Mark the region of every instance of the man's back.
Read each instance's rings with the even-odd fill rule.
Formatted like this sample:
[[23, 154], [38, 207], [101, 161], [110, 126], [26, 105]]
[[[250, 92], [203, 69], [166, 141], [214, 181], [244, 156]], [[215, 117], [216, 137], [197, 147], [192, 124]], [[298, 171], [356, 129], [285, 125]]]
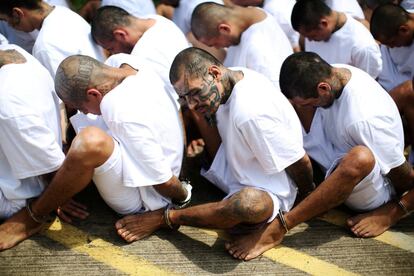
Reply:
[[403, 154], [404, 140], [402, 125], [398, 110], [394, 102], [387, 92], [381, 88], [379, 84], [359, 69], [350, 66], [338, 65], [338, 67], [350, 69], [352, 76], [348, 83], [346, 84], [340, 97], [336, 99], [331, 107], [325, 109], [319, 108], [322, 114], [323, 120], [322, 124], [329, 142], [333, 145], [334, 149], [337, 154], [336, 158], [346, 153], [353, 147], [357, 145], [364, 145], [371, 149], [371, 150], [376, 157], [384, 174], [388, 173], [389, 169], [404, 158]]
[[[232, 93], [226, 103], [221, 105], [217, 112], [217, 124], [229, 165], [229, 170], [234, 176], [237, 182], [243, 185], [253, 185], [269, 190], [293, 203], [295, 192], [292, 191], [292, 183], [284, 169], [304, 156], [300, 123], [291, 105], [279, 90], [263, 75], [245, 68], [230, 68], [234, 70], [242, 70], [244, 77], [234, 87]], [[258, 83], [260, 83], [260, 89], [256, 89]], [[252, 93], [255, 89], [257, 93]], [[283, 206], [287, 208], [292, 206]]]
[[33, 54], [49, 71], [53, 78], [54, 77], [58, 66], [63, 59], [71, 55], [78, 54], [82, 54], [90, 56], [98, 60], [103, 61], [104, 57], [102, 50], [93, 42], [90, 33], [90, 27], [88, 23], [76, 13], [66, 8], [56, 6], [53, 10], [44, 20], [33, 48]]
[[23, 200], [39, 195], [44, 188], [43, 183], [38, 176], [57, 170], [63, 160], [64, 156], [60, 146], [60, 138], [59, 117], [57, 101], [57, 97], [54, 91], [53, 82], [48, 72], [31, 56], [15, 45], [0, 46], [0, 50], [16, 49], [26, 59], [25, 63], [3, 65], [0, 69], [0, 93], [1, 97], [0, 108], [0, 176], [1, 180], [0, 189], [6, 198]]
[[156, 73], [149, 69], [141, 69], [137, 74], [127, 78], [104, 97], [101, 104], [101, 110], [103, 118], [115, 139], [120, 142], [124, 166], [124, 185], [129, 186], [145, 186], [154, 185], [166, 182], [173, 175], [179, 176], [183, 154], [183, 132], [175, 105], [165, 91], [164, 84]]
[[101, 6], [106, 6], [108, 5], [117, 6], [127, 11], [131, 14], [138, 17], [150, 14], [156, 14], [155, 6], [154, 5], [153, 1], [149, 0], [102, 0], [101, 2]]
[[361, 20], [365, 18], [362, 9], [359, 4], [357, 0], [326, 0], [325, 2], [332, 10], [336, 10], [342, 12], [343, 12], [353, 17]]
[[196, 6], [202, 3], [207, 2], [214, 2], [220, 4], [224, 4], [222, 0], [215, 0], [211, 1], [205, 0], [180, 0], [179, 6], [175, 9], [172, 20], [173, 20], [176, 25], [180, 28], [185, 35], [187, 35], [190, 31], [191, 33], [191, 17], [192, 13]]
[[163, 75], [168, 75], [169, 70], [173, 60], [178, 53], [189, 46], [189, 45], [183, 33], [177, 28], [173, 22], [159, 15], [147, 17], [157, 20], [155, 24], [145, 32], [143, 36], [139, 39], [132, 51], [131, 54], [152, 63], [155, 70]]
[[347, 14], [347, 18], [345, 24], [338, 30], [332, 34], [328, 41], [311, 41], [307, 39], [305, 41], [305, 47], [306, 51], [314, 52], [321, 56], [325, 60], [329, 63], [339, 63], [348, 64], [359, 68], [365, 71], [374, 78], [378, 76], [382, 68], [382, 63], [380, 50], [378, 45], [368, 30], [359, 22]]
[[224, 63], [225, 67], [239, 66], [246, 67], [261, 73], [268, 77], [277, 87], [278, 85], [280, 69], [284, 59], [292, 53], [292, 48], [287, 38], [276, 21], [271, 15], [266, 13], [266, 18], [263, 20], [250, 26], [247, 30], [243, 32], [239, 45], [229, 47], [227, 53]]
[[294, 0], [266, 0], [264, 2], [263, 9], [270, 13], [278, 22], [280, 26], [285, 33], [291, 43], [292, 47], [299, 47], [299, 37], [300, 37], [299, 33], [294, 30], [291, 24], [291, 20], [290, 20], [293, 7], [296, 1]]

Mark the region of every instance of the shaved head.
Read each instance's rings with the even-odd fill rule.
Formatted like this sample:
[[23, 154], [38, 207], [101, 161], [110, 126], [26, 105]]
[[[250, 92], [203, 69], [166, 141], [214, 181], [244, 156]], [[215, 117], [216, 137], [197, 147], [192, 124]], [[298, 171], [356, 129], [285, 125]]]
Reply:
[[225, 6], [212, 2], [206, 2], [198, 5], [194, 10], [192, 14], [191, 23], [191, 28], [192, 32], [197, 39], [204, 38], [210, 38], [218, 35], [218, 25], [228, 19], [231, 15], [232, 8]]
[[169, 75], [171, 84], [175, 84], [180, 78], [184, 74], [191, 77], [205, 77], [208, 73], [208, 67], [211, 65], [216, 65], [222, 68], [222, 64], [213, 56], [204, 50], [195, 47], [191, 47], [181, 51], [175, 58], [172, 64]]
[[409, 18], [408, 12], [398, 5], [392, 4], [385, 4], [375, 9], [372, 15], [370, 25], [370, 30], [373, 36], [377, 39], [381, 41], [381, 39], [389, 39], [399, 34], [398, 33], [399, 27], [407, 22]]
[[131, 25], [131, 20], [133, 16], [123, 9], [115, 6], [105, 6], [98, 9], [91, 23], [91, 31], [92, 37], [95, 42], [102, 41], [109, 41], [114, 39], [113, 32], [117, 27], [123, 26], [123, 27]]
[[57, 70], [55, 78], [55, 89], [58, 95], [65, 103], [68, 102], [78, 104], [86, 101], [86, 93], [89, 88], [94, 88], [105, 81], [106, 74], [105, 73], [109, 67], [88, 56], [79, 55], [75, 55], [69, 57], [62, 61]]

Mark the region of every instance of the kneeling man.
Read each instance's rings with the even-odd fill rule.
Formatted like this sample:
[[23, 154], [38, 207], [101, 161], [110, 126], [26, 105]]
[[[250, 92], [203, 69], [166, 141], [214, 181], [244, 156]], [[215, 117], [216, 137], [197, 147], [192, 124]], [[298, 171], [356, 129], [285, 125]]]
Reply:
[[189, 48], [180, 52], [176, 57], [170, 70], [170, 80], [179, 96], [185, 99], [189, 107], [209, 117], [215, 116], [222, 143], [215, 155], [213, 162], [205, 175], [212, 182], [228, 194], [222, 201], [199, 205], [184, 209], [176, 210], [168, 208], [140, 215], [128, 216], [118, 222], [117, 228], [123, 228], [126, 236], [143, 237], [160, 228], [175, 228], [181, 225], [187, 225], [201, 227], [227, 229], [240, 234], [247, 231], [260, 234], [276, 216], [283, 220], [282, 212], [290, 210], [296, 198], [298, 183], [299, 193], [311, 190], [312, 182], [312, 170], [310, 161], [303, 148], [301, 126], [292, 106], [271, 81], [261, 74], [245, 68], [226, 68], [215, 58], [203, 50], [196, 48]]

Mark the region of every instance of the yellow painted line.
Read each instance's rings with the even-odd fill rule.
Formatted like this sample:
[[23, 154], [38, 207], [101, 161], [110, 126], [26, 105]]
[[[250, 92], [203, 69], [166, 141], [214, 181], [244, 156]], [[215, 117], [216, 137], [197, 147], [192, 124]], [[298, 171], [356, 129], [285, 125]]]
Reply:
[[[269, 250], [262, 255], [266, 257], [271, 260], [285, 265], [293, 268], [299, 270], [303, 271], [312, 275], [345, 275], [349, 276], [354, 275], [360, 275], [348, 271], [341, 268], [333, 264], [329, 263], [296, 250], [281, 245]], [[201, 230], [209, 235], [222, 238], [226, 240], [227, 239], [226, 235], [223, 235], [222, 232], [203, 229]]]
[[[414, 253], [414, 238], [408, 235], [398, 232], [393, 231], [389, 230], [376, 237], [371, 238], [376, 240], [395, 247]], [[335, 225], [347, 227], [346, 224], [346, 219], [351, 216], [344, 212], [337, 210], [333, 209], [328, 212], [320, 217], [318, 218]]]
[[93, 237], [73, 226], [65, 223], [61, 223], [57, 218], [48, 229], [42, 231], [42, 234], [53, 240], [62, 244], [75, 252], [84, 253], [96, 260], [127, 274], [132, 275], [174, 275], [173, 273], [159, 268], [142, 258], [137, 256], [132, 256], [120, 249], [119, 247], [112, 244], [99, 238]]

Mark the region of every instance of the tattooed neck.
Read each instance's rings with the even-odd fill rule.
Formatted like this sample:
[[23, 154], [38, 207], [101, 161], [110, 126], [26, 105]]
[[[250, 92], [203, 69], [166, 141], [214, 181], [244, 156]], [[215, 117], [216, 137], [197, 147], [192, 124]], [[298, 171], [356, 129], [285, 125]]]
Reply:
[[237, 82], [243, 78], [243, 72], [241, 71], [226, 71], [223, 75], [221, 81], [223, 88], [224, 88], [224, 92], [221, 103], [222, 104], [226, 103], [231, 94], [233, 89]]
[[24, 56], [15, 50], [6, 50], [4, 51], [0, 51], [0, 67], [7, 64], [21, 64], [26, 62], [26, 60]]

